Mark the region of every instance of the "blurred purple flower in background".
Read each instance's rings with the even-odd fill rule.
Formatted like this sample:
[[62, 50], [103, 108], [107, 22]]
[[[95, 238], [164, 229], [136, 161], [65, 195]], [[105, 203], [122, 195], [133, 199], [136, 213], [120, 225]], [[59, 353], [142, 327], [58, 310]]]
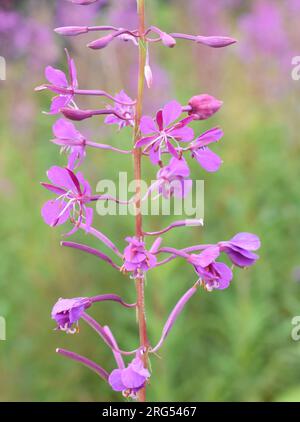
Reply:
[[280, 61], [284, 61], [289, 51], [289, 44], [287, 32], [284, 26], [284, 20], [281, 8], [282, 4], [279, 4], [279, 2], [267, 0], [257, 0], [251, 3], [251, 7], [249, 13], [242, 15], [239, 20], [239, 27], [244, 37], [244, 41], [241, 45], [241, 49], [242, 57], [248, 62], [256, 58], [257, 54], [259, 53], [276, 58]]

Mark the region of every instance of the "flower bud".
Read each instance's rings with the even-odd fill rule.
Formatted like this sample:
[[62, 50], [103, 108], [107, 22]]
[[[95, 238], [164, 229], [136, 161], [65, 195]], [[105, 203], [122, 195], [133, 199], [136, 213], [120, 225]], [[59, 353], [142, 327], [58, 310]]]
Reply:
[[145, 65], [144, 71], [146, 83], [147, 83], [147, 87], [150, 89], [152, 85], [153, 81], [153, 76], [152, 71], [150, 65]]
[[96, 2], [98, 0], [67, 0], [75, 4], [82, 5], [88, 5]]
[[161, 35], [161, 40], [163, 44], [167, 47], [172, 48], [176, 45], [176, 40], [170, 35], [166, 33], [162, 32]]
[[60, 111], [65, 117], [71, 120], [76, 121], [81, 121], [85, 119], [90, 118], [94, 115], [93, 114], [91, 111], [87, 110], [82, 110], [70, 108], [62, 108]]
[[191, 98], [188, 103], [191, 108], [188, 113], [189, 115], [193, 115], [196, 120], [203, 120], [207, 119], [217, 112], [222, 106], [223, 102], [219, 100], [214, 97], [207, 94], [203, 94], [201, 95], [197, 95]]
[[88, 47], [95, 50], [102, 49], [106, 47], [114, 38], [114, 35], [110, 34], [109, 35], [102, 37], [89, 43], [87, 46]]
[[59, 27], [54, 30], [57, 34], [65, 36], [75, 36], [83, 34], [88, 32], [88, 27], [84, 26], [68, 26], [64, 27]]
[[209, 37], [201, 36], [197, 36], [195, 39], [196, 42], [210, 47], [216, 48], [220, 48], [228, 46], [237, 42], [238, 41], [230, 37], [216, 36], [207, 36]]

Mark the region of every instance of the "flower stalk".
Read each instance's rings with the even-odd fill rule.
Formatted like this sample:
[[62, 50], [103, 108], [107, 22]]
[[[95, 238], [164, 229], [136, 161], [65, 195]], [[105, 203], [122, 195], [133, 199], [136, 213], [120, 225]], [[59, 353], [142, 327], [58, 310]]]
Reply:
[[[143, 102], [145, 82], [144, 75], [144, 70], [146, 63], [146, 55], [145, 40], [140, 37], [139, 44], [139, 56], [138, 79], [138, 93], [137, 97], [135, 121], [134, 134], [134, 146], [140, 137], [140, 124], [143, 108]], [[136, 285], [137, 303], [137, 318], [139, 329], [140, 345], [144, 350], [148, 350], [149, 344], [147, 333], [147, 329], [145, 309], [145, 281], [142, 272], [135, 280]], [[141, 163], [142, 153], [140, 148], [134, 149], [134, 174], [136, 186], [135, 192], [136, 196], [135, 208], [136, 212], [135, 221], [135, 233], [137, 238], [143, 242], [142, 216], [141, 209], [142, 196], [141, 187], [141, 180], [142, 176], [141, 171]], [[145, 4], [144, 0], [137, 0], [137, 8], [139, 24], [139, 33], [144, 35], [145, 29]], [[146, 401], [146, 385], [138, 392], [138, 397], [139, 401], [144, 402]], [[147, 368], [148, 362], [147, 351], [142, 357], [145, 369]]]
[[[60, 298], [53, 307], [51, 317], [56, 323], [56, 329], [69, 334], [79, 333], [79, 325], [81, 320], [88, 324], [110, 349], [117, 367], [108, 371], [86, 357], [64, 349], [57, 349], [57, 353], [82, 364], [98, 374], [115, 392], [121, 392], [124, 397], [145, 402], [150, 376], [150, 360], [163, 345], [187, 304], [200, 288], [208, 292], [227, 289], [230, 285], [233, 277], [233, 267], [243, 268], [253, 266], [259, 257], [255, 252], [260, 246], [260, 240], [255, 234], [245, 232], [239, 233], [229, 240], [178, 248], [162, 244], [163, 240], [161, 235], [181, 227], [203, 226], [203, 219], [188, 219], [175, 221], [166, 227], [152, 231], [143, 231], [142, 202], [150, 197], [154, 200], [161, 196], [165, 199], [186, 197], [192, 190], [191, 172], [187, 155], [196, 160], [207, 173], [217, 172], [223, 161], [210, 147], [218, 143], [224, 135], [220, 127], [211, 128], [199, 135], [189, 125], [193, 122], [200, 124], [218, 112], [223, 102], [208, 94], [195, 95], [184, 105], [173, 99], [156, 111], [155, 117], [143, 115], [143, 106], [145, 82], [150, 89], [153, 83], [149, 46], [159, 42], [165, 47], [174, 48], [177, 40], [191, 41], [213, 48], [221, 48], [235, 43], [233, 38], [218, 36], [197, 36], [175, 32], [168, 33], [153, 25], [145, 29], [145, 0], [137, 0], [138, 28], [133, 30], [111, 26], [90, 27], [84, 26], [56, 28], [59, 35], [76, 37], [91, 32], [109, 32], [87, 45], [95, 51], [105, 48], [115, 39], [132, 42], [138, 51], [137, 99], [133, 100], [122, 90], [114, 96], [102, 90], [79, 89], [75, 62], [66, 50], [68, 73], [47, 65], [45, 70], [46, 84], [38, 86], [37, 91], [47, 90], [54, 94], [48, 114], [62, 115], [53, 126], [53, 143], [69, 156], [65, 167], [53, 166], [47, 171], [48, 182], [41, 184], [53, 196], [43, 205], [41, 213], [45, 223], [52, 227], [60, 226], [68, 222], [72, 229], [64, 235], [69, 237], [80, 229], [99, 242], [97, 247], [70, 241], [61, 242], [62, 246], [92, 255], [135, 282], [136, 303], [129, 303], [114, 293], [94, 295], [90, 297]], [[145, 301], [145, 275], [154, 268], [167, 264], [178, 258], [193, 269], [197, 278], [174, 306], [162, 329], [160, 338], [155, 346], [148, 340]], [[104, 195], [94, 194], [91, 186], [79, 169], [90, 151], [96, 152], [102, 150], [132, 156], [135, 185], [135, 194], [130, 200], [124, 201], [108, 192]], [[123, 251], [106, 235], [94, 227], [94, 205], [102, 201], [125, 205], [133, 204], [135, 209], [135, 233], [125, 237], [127, 245]], [[104, 301], [121, 305], [124, 311], [136, 310], [139, 337], [134, 350], [126, 351], [120, 349], [110, 327], [102, 325], [87, 313], [91, 307], [100, 306]], [[132, 128], [132, 146], [125, 150], [111, 145], [92, 141], [73, 124], [95, 116], [104, 116], [104, 125], [117, 125], [119, 130], [128, 127]], [[142, 159], [149, 160], [157, 169], [156, 177], [142, 198]], [[98, 109], [84, 110], [76, 103], [84, 96], [102, 97], [115, 104], [106, 104]], [[68, 0], [80, 6], [92, 4], [98, 0]], [[225, 254], [233, 266], [228, 266], [217, 258]], [[151, 247], [147, 245], [150, 236], [154, 239]], [[102, 247], [108, 249], [109, 254], [101, 252]]]

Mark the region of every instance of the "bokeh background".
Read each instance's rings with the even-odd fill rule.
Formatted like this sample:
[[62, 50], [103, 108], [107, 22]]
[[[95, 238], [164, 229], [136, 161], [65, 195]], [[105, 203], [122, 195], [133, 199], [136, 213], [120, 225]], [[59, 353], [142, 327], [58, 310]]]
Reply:
[[[223, 292], [199, 293], [185, 310], [157, 359], [152, 359], [153, 374], [149, 391], [149, 401], [300, 401], [300, 343], [291, 339], [291, 317], [300, 314], [300, 239], [299, 103], [300, 83], [291, 78], [291, 57], [300, 55], [299, 0], [168, 0], [147, 0], [148, 21], [171, 31], [208, 35], [233, 35], [240, 43], [227, 49], [216, 50], [180, 41], [172, 51], [156, 44], [151, 50], [151, 64], [154, 71], [154, 88], [147, 92], [145, 108], [150, 113], [170, 99], [176, 98], [184, 104], [195, 93], [208, 93], [224, 100], [224, 108], [212, 118], [195, 126], [199, 132], [219, 124], [225, 130], [225, 138], [214, 149], [225, 161], [218, 174], [208, 174], [194, 165], [194, 178], [205, 179], [205, 228], [181, 229], [165, 235], [165, 243], [179, 248], [201, 242], [209, 243], [227, 239], [241, 230], [258, 233], [262, 240], [259, 263], [249, 270], [237, 270], [231, 288]], [[136, 49], [132, 45], [115, 42], [105, 50], [98, 52], [89, 51], [85, 46], [90, 36], [73, 40], [60, 38], [51, 31], [55, 26], [101, 23], [135, 27], [135, 0], [102, 0], [96, 6], [80, 7], [63, 0], [34, 0], [22, 1], [0, 0], [0, 55], [7, 59], [7, 81], [0, 81], [0, 222], [0, 314], [7, 320], [7, 341], [0, 341], [0, 401], [112, 401], [123, 400], [87, 369], [55, 354], [55, 347], [65, 347], [94, 359], [109, 370], [115, 367], [108, 349], [83, 322], [79, 336], [69, 336], [53, 331], [54, 325], [49, 316], [53, 304], [58, 297], [88, 296], [106, 292], [116, 292], [131, 302], [135, 296], [133, 283], [93, 257], [59, 247], [62, 229], [52, 229], [45, 225], [40, 216], [41, 204], [50, 197], [39, 185], [52, 164], [64, 165], [66, 159], [50, 141], [55, 118], [40, 114], [49, 107], [50, 95], [34, 93], [34, 87], [44, 82], [43, 70], [47, 64], [65, 68], [64, 47], [68, 47], [78, 66], [81, 88], [96, 88], [116, 92], [123, 88], [134, 98], [136, 91]], [[147, 303], [150, 340], [156, 341], [170, 309], [195, 279], [194, 271], [179, 260], [151, 273], [147, 283]], [[97, 320], [111, 326], [123, 349], [130, 349], [138, 342], [134, 313], [103, 303], [90, 311]], [[101, 178], [117, 179], [118, 170], [132, 172], [132, 163], [125, 157], [118, 157], [109, 152], [89, 154], [83, 170], [94, 187]], [[120, 134], [112, 127], [103, 128], [101, 120], [94, 119], [78, 126], [96, 140], [125, 148], [132, 144], [129, 129]], [[107, 234], [123, 249], [123, 238], [134, 231], [131, 217], [97, 217], [95, 221], [97, 228]], [[148, 230], [154, 230], [168, 223], [168, 218], [148, 218], [145, 225]], [[84, 233], [78, 233], [73, 238], [95, 245]], [[144, 168], [145, 177], [153, 178], [153, 171], [147, 164]], [[82, 106], [96, 105], [82, 98]]]

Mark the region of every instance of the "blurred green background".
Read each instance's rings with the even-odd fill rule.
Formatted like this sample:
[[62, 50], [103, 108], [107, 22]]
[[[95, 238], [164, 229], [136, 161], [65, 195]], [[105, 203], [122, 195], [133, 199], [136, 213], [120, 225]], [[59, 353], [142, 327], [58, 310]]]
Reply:
[[[156, 107], [175, 97], [184, 105], [192, 95], [206, 92], [224, 101], [224, 106], [213, 118], [193, 125], [199, 133], [218, 124], [225, 130], [224, 140], [213, 148], [225, 161], [217, 174], [208, 174], [193, 164], [193, 178], [205, 179], [205, 227], [180, 229], [164, 236], [164, 244], [179, 248], [202, 242], [207, 243], [228, 239], [240, 231], [255, 232], [262, 238], [259, 263], [248, 270], [237, 270], [230, 289], [210, 294], [201, 291], [186, 308], [157, 358], [152, 359], [153, 373], [147, 399], [155, 401], [300, 401], [300, 343], [291, 339], [291, 317], [300, 314], [300, 244], [299, 99], [300, 82], [291, 78], [291, 58], [300, 54], [298, 17], [300, 12], [300, 1], [252, 1], [228, 0], [212, 2], [186, 0], [146, 0], [148, 21], [169, 31], [208, 34], [232, 35], [239, 40], [239, 45], [217, 51], [180, 41], [173, 51], [155, 44], [151, 49], [151, 59], [154, 72], [154, 89], [146, 92], [146, 110], [153, 114]], [[80, 334], [73, 336], [54, 331], [49, 312], [58, 297], [90, 296], [114, 291], [128, 301], [135, 301], [134, 283], [92, 256], [59, 247], [62, 230], [48, 228], [41, 219], [40, 208], [49, 196], [38, 183], [46, 180], [45, 172], [52, 164], [65, 165], [66, 159], [48, 140], [52, 138], [51, 126], [56, 118], [40, 114], [49, 107], [50, 95], [33, 93], [34, 87], [44, 82], [43, 69], [48, 63], [65, 69], [64, 46], [68, 47], [78, 66], [80, 86], [116, 92], [123, 88], [131, 95], [135, 96], [136, 52], [135, 46], [116, 42], [99, 53], [84, 48], [90, 37], [64, 39], [52, 34], [52, 27], [97, 22], [135, 27], [135, 0], [101, 1], [96, 6], [80, 7], [64, 1], [4, 1], [0, 5], [0, 54], [7, 60], [7, 81], [0, 81], [0, 215], [1, 219], [0, 282], [0, 313], [7, 321], [7, 341], [0, 341], [0, 401], [116, 401], [122, 399], [86, 368], [55, 354], [55, 347], [65, 347], [94, 359], [111, 371], [115, 366], [108, 349], [82, 321]], [[156, 343], [166, 318], [173, 305], [195, 280], [194, 270], [179, 260], [151, 272], [147, 278], [147, 309], [150, 340]], [[138, 341], [134, 312], [112, 305], [102, 304], [89, 311], [101, 324], [109, 324], [123, 349], [131, 349]], [[90, 152], [82, 168], [93, 187], [103, 178], [117, 180], [119, 170], [132, 173], [132, 160], [107, 152]], [[119, 135], [114, 127], [103, 127], [100, 119], [77, 125], [96, 141], [110, 143], [125, 149], [131, 145], [131, 133], [127, 129]], [[125, 236], [133, 234], [133, 222], [131, 217], [95, 217], [95, 225], [123, 249]], [[174, 218], [146, 218], [145, 229], [158, 230]], [[72, 238], [96, 246], [92, 238], [78, 232]], [[144, 178], [154, 178], [153, 169], [145, 162]], [[81, 100], [82, 107], [96, 105], [95, 101]]]

